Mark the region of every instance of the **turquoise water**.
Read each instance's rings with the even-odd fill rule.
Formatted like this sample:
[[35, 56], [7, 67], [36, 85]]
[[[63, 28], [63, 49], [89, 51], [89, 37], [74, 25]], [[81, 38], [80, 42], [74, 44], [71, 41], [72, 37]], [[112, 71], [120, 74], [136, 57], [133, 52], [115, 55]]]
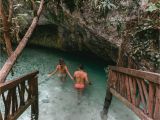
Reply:
[[[23, 53], [17, 62], [14, 68], [14, 77], [10, 74], [7, 79], [13, 79], [20, 76], [35, 70], [39, 70], [39, 76], [38, 74], [39, 82], [39, 103], [40, 111], [39, 120], [101, 120], [100, 113], [102, 111], [105, 97], [106, 87], [106, 83], [107, 77], [104, 70], [108, 65], [102, 60], [96, 58], [90, 57], [83, 55], [74, 54], [61, 52], [56, 50], [43, 48], [37, 48], [31, 47], [24, 49]], [[78, 105], [77, 96], [75, 89], [73, 87], [73, 83], [68, 76], [67, 82], [63, 83], [58, 79], [56, 75], [48, 78], [46, 74], [54, 70], [59, 58], [63, 58], [67, 65], [72, 75], [76, 69], [79, 63], [84, 63], [85, 69], [88, 73], [89, 79], [93, 84], [88, 87], [84, 92], [80, 105]], [[109, 120], [135, 120], [137, 119], [134, 114], [130, 111], [123, 105], [114, 98], [112, 102], [111, 107], [109, 111]], [[30, 110], [28, 109], [18, 120], [30, 120]], [[2, 66], [6, 57], [4, 54], [1, 54], [0, 68]]]

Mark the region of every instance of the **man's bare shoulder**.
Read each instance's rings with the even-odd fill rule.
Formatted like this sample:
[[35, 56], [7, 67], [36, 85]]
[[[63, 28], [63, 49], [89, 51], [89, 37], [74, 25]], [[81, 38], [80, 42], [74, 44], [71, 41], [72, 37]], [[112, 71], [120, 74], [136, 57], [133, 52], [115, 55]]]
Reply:
[[64, 68], [67, 69], [69, 68], [65, 65]]
[[75, 71], [74, 74], [78, 74], [79, 72], [80, 71]]

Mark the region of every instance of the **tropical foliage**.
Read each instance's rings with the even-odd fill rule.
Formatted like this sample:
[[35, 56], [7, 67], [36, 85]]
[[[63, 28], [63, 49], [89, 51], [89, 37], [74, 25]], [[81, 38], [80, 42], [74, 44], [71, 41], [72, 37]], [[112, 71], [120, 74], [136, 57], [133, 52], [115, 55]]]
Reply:
[[116, 9], [116, 6], [110, 1], [112, 0], [90, 0], [91, 5], [95, 8], [99, 10], [100, 12], [107, 13], [109, 10]]
[[147, 11], [152, 12], [156, 10], [160, 10], [160, 0], [159, 2], [155, 3], [150, 2], [147, 6], [146, 12]]

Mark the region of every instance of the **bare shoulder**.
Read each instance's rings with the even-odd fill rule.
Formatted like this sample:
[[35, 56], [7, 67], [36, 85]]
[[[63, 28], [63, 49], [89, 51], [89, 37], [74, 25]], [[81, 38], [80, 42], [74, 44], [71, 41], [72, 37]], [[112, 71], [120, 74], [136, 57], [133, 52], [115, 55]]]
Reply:
[[78, 72], [79, 71], [75, 71], [74, 74], [77, 74]]
[[77, 71], [79, 70], [75, 71], [76, 76], [77, 75], [81, 75], [82, 74], [81, 71]]
[[68, 70], [68, 68], [65, 64], [64, 68], [67, 70]]

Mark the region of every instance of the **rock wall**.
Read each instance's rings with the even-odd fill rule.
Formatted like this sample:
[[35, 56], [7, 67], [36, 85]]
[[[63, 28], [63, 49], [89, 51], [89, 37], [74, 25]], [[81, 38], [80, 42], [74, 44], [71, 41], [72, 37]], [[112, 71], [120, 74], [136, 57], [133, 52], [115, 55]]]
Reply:
[[[154, 11], [150, 12], [145, 11], [146, 7], [149, 4], [142, 1], [133, 1], [135, 0], [119, 1], [116, 0], [111, 2], [117, 7], [113, 9], [108, 9], [105, 14], [101, 11], [93, 6], [90, 1], [81, 1], [81, 6], [78, 8], [75, 7], [71, 9], [68, 4], [64, 3], [50, 2], [44, 11], [43, 15], [40, 20], [40, 25], [49, 23], [57, 26], [56, 37], [55, 39], [50, 41], [48, 46], [56, 48], [67, 51], [79, 51], [90, 52], [95, 54], [106, 60], [110, 59], [115, 62], [117, 62], [119, 66], [128, 67], [146, 70], [152, 71], [156, 71], [159, 67], [159, 35], [159, 27], [158, 20], [157, 16], [159, 12], [159, 10]], [[141, 51], [137, 48], [137, 44], [141, 44], [143, 46], [145, 41], [149, 41], [145, 44], [148, 44], [147, 48], [142, 50], [144, 55], [141, 54], [142, 48]], [[156, 29], [156, 37], [150, 32], [144, 32], [148, 29]], [[148, 43], [158, 44], [157, 48], [152, 48], [153, 45]], [[131, 59], [133, 65], [126, 61], [126, 59]], [[141, 37], [137, 37], [138, 33], [142, 33]], [[150, 52], [154, 55], [148, 55], [148, 48]], [[145, 37], [143, 39], [143, 35], [146, 36], [150, 36], [149, 38]], [[145, 56], [151, 56], [149, 57], [143, 57]]]
[[65, 27], [51, 24], [49, 25], [39, 25], [36, 29], [29, 42], [29, 44], [42, 46], [47, 47], [59, 49], [64, 51], [75, 52], [81, 52], [89, 54], [93, 54], [105, 60], [110, 63], [116, 62], [118, 54], [118, 47], [115, 45], [107, 41], [102, 37], [100, 36], [96, 36], [95, 34], [84, 29], [81, 26], [77, 25], [73, 26], [72, 29], [69, 29]]
[[[68, 2], [64, 1], [54, 0], [56, 1], [49, 1], [44, 10], [39, 22], [39, 25], [35, 33], [30, 41], [30, 44], [33, 44], [60, 49], [66, 51], [76, 51], [92, 53], [106, 60], [117, 62], [119, 66], [135, 68], [135, 65], [129, 65], [130, 63], [125, 61], [126, 59], [130, 59], [136, 63], [136, 66], [143, 66], [139, 68], [140, 69], [145, 68], [144, 71], [151, 67], [151, 71], [154, 71], [159, 68], [159, 34], [159, 24], [158, 19], [159, 9], [155, 10], [151, 12], [146, 11], [147, 6], [149, 9], [149, 3], [144, 1], [132, 0], [122, 1], [115, 0], [110, 2], [115, 5], [114, 9], [110, 9], [106, 6], [106, 10], [105, 12], [99, 9], [100, 5], [100, 2], [96, 3], [92, 3], [91, 1], [87, 1], [81, 0], [77, 7], [74, 0]], [[143, 45], [145, 41], [158, 45], [158, 46], [155, 50], [152, 46], [156, 45], [149, 44], [146, 49], [142, 50], [147, 54], [143, 55], [141, 54], [142, 48], [141, 51], [136, 47], [139, 43]], [[151, 36], [147, 29], [155, 29], [157, 32], [156, 37], [153, 36], [148, 38], [146, 37], [144, 41], [142, 37], [140, 38], [136, 36], [140, 33], [144, 34], [143, 35]], [[149, 50], [152, 55], [148, 55], [147, 48], [153, 48]], [[99, 5], [97, 8], [95, 4]], [[144, 57], [145, 55], [151, 57]], [[142, 40], [143, 42], [138, 42]], [[72, 2], [72, 4], [69, 3]]]
[[[114, 9], [105, 8], [108, 10], [104, 12], [96, 8], [100, 7], [100, 5], [95, 8], [93, 7], [96, 5], [92, 5], [90, 1], [82, 1], [81, 7], [77, 9], [69, 9], [68, 5], [62, 2], [58, 7], [54, 5], [54, 12], [49, 13], [59, 19], [50, 19], [55, 23], [57, 23], [70, 29], [72, 29], [70, 26], [77, 24], [90, 33], [94, 36], [100, 36], [97, 38], [104, 38], [96, 41], [92, 40], [95, 44], [97, 41], [101, 41], [101, 45], [110, 43], [116, 46], [119, 50], [116, 55], [116, 60], [119, 66], [127, 67], [157, 72], [160, 70], [160, 44], [159, 40], [160, 32], [159, 27], [160, 29], [159, 19], [160, 9], [158, 6], [159, 4], [157, 0], [153, 1], [144, 1], [132, 0], [122, 1], [115, 0], [110, 3], [116, 6]], [[107, 51], [101, 51], [102, 54], [104, 52], [110, 55], [110, 51], [111, 52], [113, 57], [116, 52], [113, 52], [110, 48], [111, 51], [106, 50]], [[153, 3], [156, 7], [151, 9], [151, 4], [153, 7]], [[106, 44], [103, 48], [107, 48]], [[100, 4], [98, 3], [92, 3], [95, 4]], [[94, 51], [97, 48], [95, 47]], [[100, 44], [94, 45], [96, 46]], [[97, 1], [92, 1], [95, 2]]]

